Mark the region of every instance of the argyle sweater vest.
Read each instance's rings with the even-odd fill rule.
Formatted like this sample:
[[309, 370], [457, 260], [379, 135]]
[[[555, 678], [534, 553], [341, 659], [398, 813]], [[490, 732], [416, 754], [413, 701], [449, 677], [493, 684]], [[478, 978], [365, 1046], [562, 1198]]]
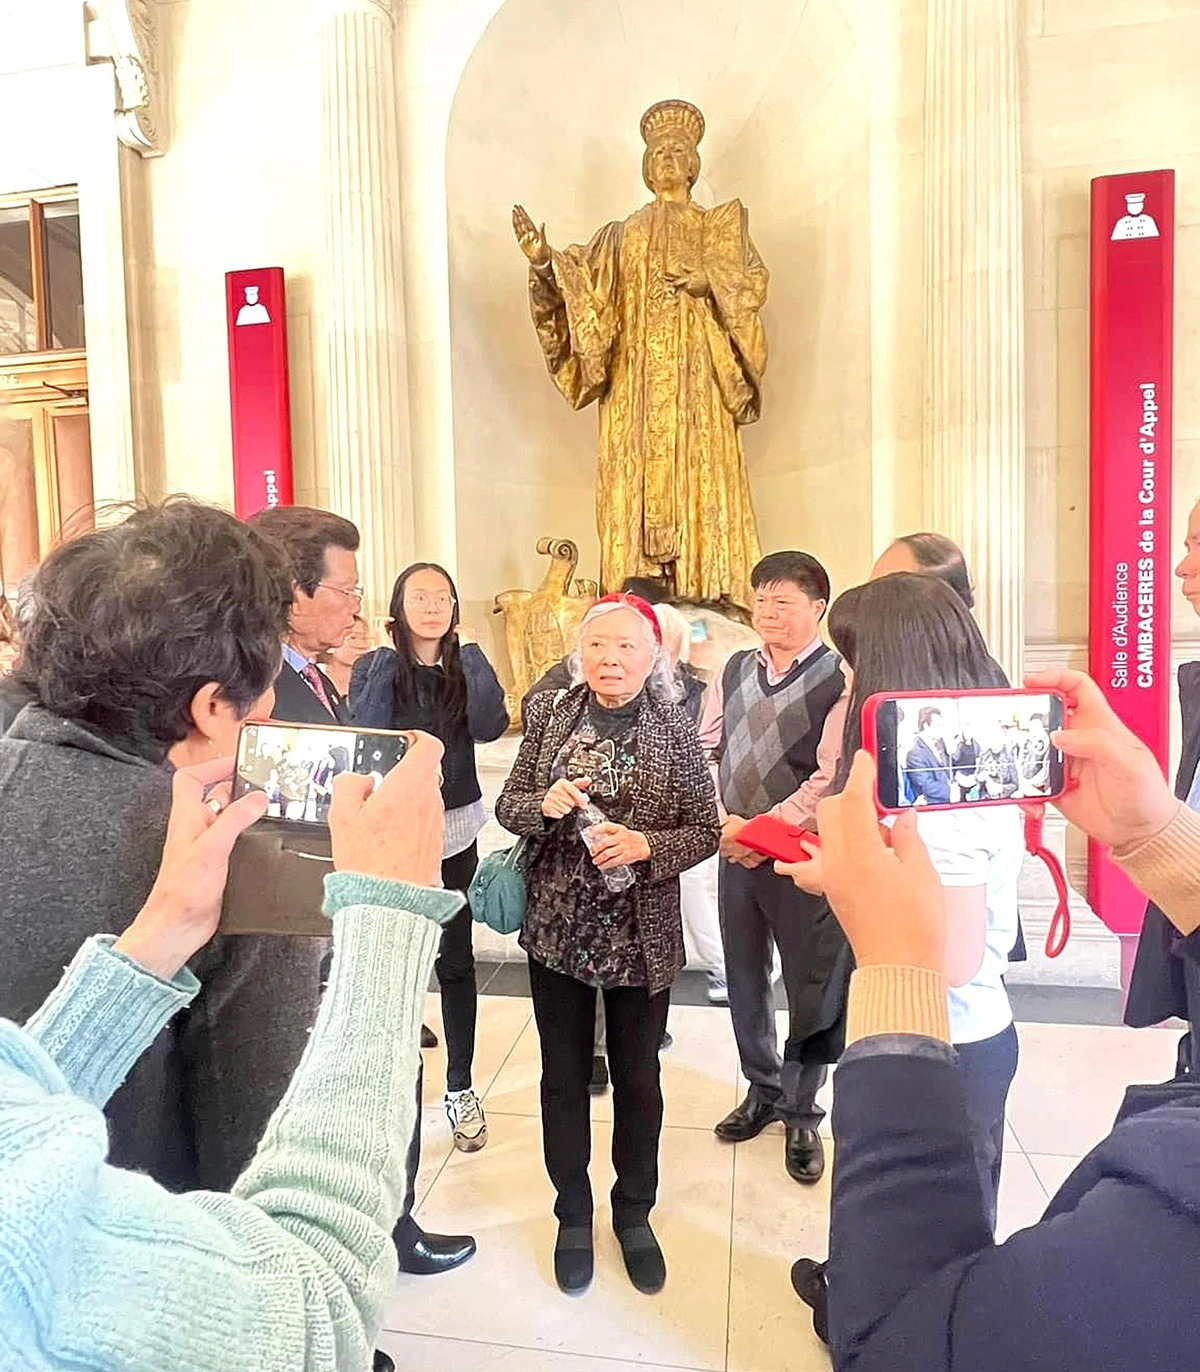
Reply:
[[770, 685], [756, 650], [744, 651], [731, 656], [724, 671], [724, 741], [719, 764], [720, 797], [727, 812], [748, 818], [767, 812], [805, 782], [817, 768], [817, 751], [827, 714], [843, 693], [844, 683], [839, 656], [823, 643], [776, 685]]

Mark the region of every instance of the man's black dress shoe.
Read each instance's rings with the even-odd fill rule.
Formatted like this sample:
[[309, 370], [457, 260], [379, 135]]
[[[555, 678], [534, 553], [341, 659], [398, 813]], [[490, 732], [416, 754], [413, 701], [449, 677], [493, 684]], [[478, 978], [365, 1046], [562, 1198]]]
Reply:
[[421, 1049], [433, 1049], [438, 1047], [439, 1043], [438, 1038], [428, 1026], [422, 1024], [421, 1031]]
[[428, 1234], [412, 1223], [397, 1232], [397, 1248], [400, 1270], [405, 1273], [416, 1275], [434, 1275], [450, 1271], [462, 1265], [475, 1254], [477, 1245], [474, 1237]]
[[749, 1093], [741, 1104], [715, 1126], [714, 1132], [725, 1142], [743, 1142], [755, 1138], [770, 1124], [779, 1118], [774, 1104], [756, 1101]]
[[828, 1284], [825, 1264], [803, 1257], [794, 1263], [791, 1270], [791, 1281], [796, 1294], [811, 1309], [814, 1332], [823, 1343], [828, 1344]]
[[818, 1130], [793, 1124], [786, 1125], [785, 1163], [787, 1172], [797, 1183], [812, 1184], [818, 1182], [826, 1169], [823, 1146]]

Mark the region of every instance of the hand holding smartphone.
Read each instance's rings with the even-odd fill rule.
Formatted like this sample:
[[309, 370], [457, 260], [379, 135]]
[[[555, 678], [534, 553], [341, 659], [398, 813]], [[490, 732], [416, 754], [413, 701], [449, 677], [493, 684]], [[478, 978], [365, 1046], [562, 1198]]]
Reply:
[[254, 790], [265, 792], [269, 800], [265, 818], [321, 826], [327, 825], [334, 778], [345, 771], [373, 777], [376, 786], [407, 752], [410, 737], [402, 732], [361, 729], [334, 725], [304, 725], [276, 722], [250, 723], [242, 725], [237, 752], [233, 793], [235, 798]]
[[914, 807], [944, 810], [1054, 800], [1063, 794], [1066, 779], [1062, 753], [1051, 743], [1051, 735], [1064, 726], [1065, 697], [1058, 691], [1005, 690], [889, 693], [872, 696], [862, 707], [863, 747], [877, 759], [877, 803], [883, 813], [901, 813]]

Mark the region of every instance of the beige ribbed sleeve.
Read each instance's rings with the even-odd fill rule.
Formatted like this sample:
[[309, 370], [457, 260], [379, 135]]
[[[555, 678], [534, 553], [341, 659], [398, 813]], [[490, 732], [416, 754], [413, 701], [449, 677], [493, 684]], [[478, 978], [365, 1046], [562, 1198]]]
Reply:
[[868, 966], [855, 971], [852, 978], [847, 1013], [847, 1045], [860, 1039], [883, 1034], [914, 1034], [950, 1042], [947, 1001], [947, 982], [942, 974], [926, 969], [901, 966]]
[[1155, 837], [1130, 849], [1114, 849], [1113, 856], [1130, 878], [1163, 912], [1181, 934], [1188, 935], [1200, 927], [1200, 817], [1181, 802], [1173, 820]]

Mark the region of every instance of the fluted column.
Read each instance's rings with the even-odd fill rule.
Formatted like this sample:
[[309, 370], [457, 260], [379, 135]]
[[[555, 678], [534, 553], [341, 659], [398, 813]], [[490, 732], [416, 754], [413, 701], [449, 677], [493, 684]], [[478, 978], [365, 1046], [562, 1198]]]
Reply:
[[957, 539], [966, 551], [977, 586], [977, 615], [995, 656], [1014, 676], [1021, 671], [1024, 617], [1024, 355], [1021, 182], [1018, 77], [1012, 0], [927, 0], [924, 240], [925, 244], [924, 497], [927, 526]]
[[393, 579], [413, 552], [412, 490], [401, 255], [394, 0], [318, 0], [321, 104], [321, 160], [324, 203], [324, 258], [322, 316], [325, 338], [325, 408], [330, 507], [359, 525], [363, 541], [360, 559], [369, 613], [378, 616], [386, 607]]

